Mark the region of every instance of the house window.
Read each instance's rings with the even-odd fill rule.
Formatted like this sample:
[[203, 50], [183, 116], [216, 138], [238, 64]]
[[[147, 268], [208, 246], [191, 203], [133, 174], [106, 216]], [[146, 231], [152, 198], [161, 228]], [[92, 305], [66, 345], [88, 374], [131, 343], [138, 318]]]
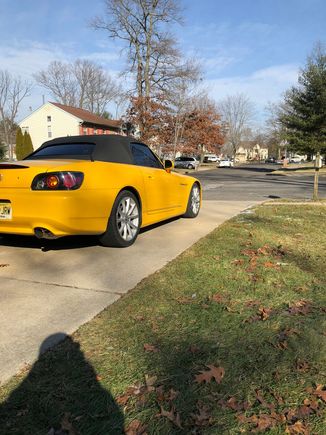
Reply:
[[48, 126], [48, 138], [51, 138], [52, 137], [52, 133], [51, 126]]
[[87, 128], [85, 127], [83, 127], [83, 131], [82, 129], [83, 133], [83, 135], [87, 135]]
[[51, 116], [47, 116], [47, 122], [51, 122]]
[[95, 127], [94, 130], [94, 135], [98, 134], [98, 131]]

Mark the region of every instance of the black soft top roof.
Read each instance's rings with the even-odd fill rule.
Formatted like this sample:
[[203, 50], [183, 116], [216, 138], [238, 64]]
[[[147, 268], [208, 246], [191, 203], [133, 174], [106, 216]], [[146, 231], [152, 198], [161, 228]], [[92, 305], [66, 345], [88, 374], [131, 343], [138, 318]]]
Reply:
[[90, 144], [94, 144], [95, 148], [92, 154], [92, 159], [99, 161], [112, 162], [117, 163], [134, 164], [130, 147], [130, 143], [139, 142], [131, 137], [111, 134], [113, 135], [96, 135], [74, 136], [61, 137], [45, 142], [38, 150], [51, 146], [66, 144], [80, 144], [85, 143]]

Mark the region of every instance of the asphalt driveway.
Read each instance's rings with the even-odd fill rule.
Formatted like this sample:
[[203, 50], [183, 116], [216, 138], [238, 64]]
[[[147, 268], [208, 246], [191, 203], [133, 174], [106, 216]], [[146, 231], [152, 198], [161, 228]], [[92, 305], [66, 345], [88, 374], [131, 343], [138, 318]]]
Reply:
[[14, 374], [27, 363], [31, 363], [37, 358], [40, 344], [47, 336], [58, 332], [71, 333], [135, 286], [139, 281], [161, 268], [167, 263], [223, 222], [256, 202], [250, 199], [233, 201], [204, 201], [202, 211], [197, 219], [176, 219], [143, 231], [134, 245], [126, 249], [117, 249], [98, 246], [95, 239], [90, 237], [61, 239], [45, 243], [33, 238], [15, 237], [6, 240], [0, 238], [0, 275], [1, 279], [0, 296], [0, 382], [4, 381]]

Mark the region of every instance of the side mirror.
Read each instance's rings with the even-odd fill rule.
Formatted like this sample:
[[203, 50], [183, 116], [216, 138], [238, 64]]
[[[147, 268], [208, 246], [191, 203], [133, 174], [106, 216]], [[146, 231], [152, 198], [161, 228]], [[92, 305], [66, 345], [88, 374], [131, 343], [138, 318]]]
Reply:
[[174, 166], [172, 161], [170, 160], [165, 160], [164, 163], [164, 169], [169, 173], [170, 173]]

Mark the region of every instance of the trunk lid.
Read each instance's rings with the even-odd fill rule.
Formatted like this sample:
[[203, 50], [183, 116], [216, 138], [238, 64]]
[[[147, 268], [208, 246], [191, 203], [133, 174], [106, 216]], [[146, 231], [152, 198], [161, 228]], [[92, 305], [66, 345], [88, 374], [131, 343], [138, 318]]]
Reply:
[[0, 163], [0, 190], [6, 188], [14, 188], [23, 189], [30, 188], [34, 177], [38, 174], [46, 172], [60, 170], [65, 170], [65, 166], [69, 165], [73, 166], [78, 161], [74, 160], [73, 162], [69, 161], [49, 160], [25, 160], [27, 161], [7, 162]]

